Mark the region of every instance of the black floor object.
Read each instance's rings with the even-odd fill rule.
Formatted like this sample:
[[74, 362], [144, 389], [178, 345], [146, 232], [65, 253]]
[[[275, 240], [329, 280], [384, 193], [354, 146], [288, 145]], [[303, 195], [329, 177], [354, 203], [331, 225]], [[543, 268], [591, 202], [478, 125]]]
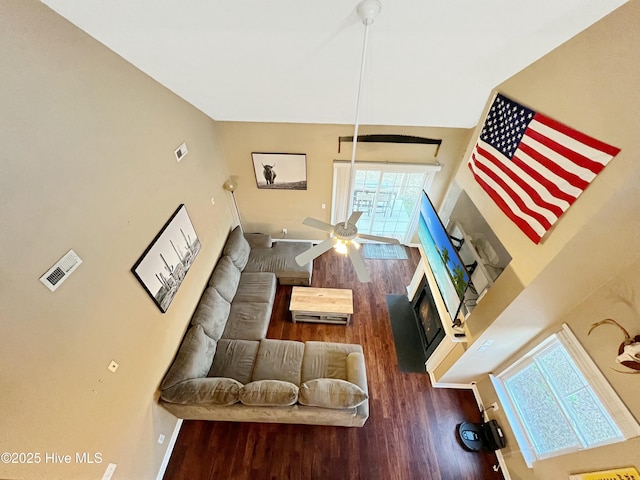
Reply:
[[422, 343], [420, 339], [421, 332], [419, 330], [412, 307], [406, 295], [387, 295], [387, 303], [391, 325], [399, 367], [402, 372], [411, 373], [427, 373], [425, 365], [426, 358]]

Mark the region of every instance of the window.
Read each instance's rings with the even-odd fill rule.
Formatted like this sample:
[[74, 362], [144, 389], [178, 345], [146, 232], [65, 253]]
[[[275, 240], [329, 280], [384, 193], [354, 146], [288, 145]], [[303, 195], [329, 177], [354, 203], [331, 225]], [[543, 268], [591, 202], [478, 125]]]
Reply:
[[563, 325], [563, 330], [551, 336], [540, 345], [497, 376], [492, 376], [492, 380], [527, 464], [531, 466], [533, 461], [585, 449], [622, 441], [640, 434], [640, 427], [579, 343], [567, 325]]
[[405, 163], [355, 162], [353, 177], [353, 192], [349, 199], [351, 166], [349, 162], [335, 161], [332, 212], [332, 224], [345, 220], [349, 208], [364, 212], [358, 223], [358, 231], [362, 233], [396, 238], [402, 243], [409, 243], [416, 229], [418, 206], [422, 190], [427, 191], [435, 175], [442, 168], [438, 165], [409, 164]]

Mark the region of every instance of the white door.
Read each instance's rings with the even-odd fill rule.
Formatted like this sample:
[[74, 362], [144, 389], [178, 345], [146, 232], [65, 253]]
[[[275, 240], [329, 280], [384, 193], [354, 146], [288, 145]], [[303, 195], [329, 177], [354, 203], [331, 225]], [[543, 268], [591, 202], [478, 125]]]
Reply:
[[357, 225], [359, 233], [392, 237], [405, 244], [409, 242], [415, 230], [421, 192], [429, 188], [436, 173], [442, 167], [435, 165], [422, 165], [393, 163], [389, 164], [356, 162], [354, 168], [353, 177], [353, 191], [349, 194], [349, 178], [350, 162], [335, 161], [334, 166], [334, 187], [332, 207], [332, 224], [343, 221], [351, 211], [363, 211]]

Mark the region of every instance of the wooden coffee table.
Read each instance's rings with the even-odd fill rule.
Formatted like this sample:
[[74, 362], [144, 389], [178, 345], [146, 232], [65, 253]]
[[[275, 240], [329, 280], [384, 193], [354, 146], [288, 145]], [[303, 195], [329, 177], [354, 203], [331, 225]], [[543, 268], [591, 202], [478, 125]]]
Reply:
[[293, 323], [300, 322], [328, 323], [333, 324], [348, 324], [353, 313], [353, 295], [351, 289], [320, 288], [312, 287], [304, 287], [294, 286], [292, 289], [290, 308]]

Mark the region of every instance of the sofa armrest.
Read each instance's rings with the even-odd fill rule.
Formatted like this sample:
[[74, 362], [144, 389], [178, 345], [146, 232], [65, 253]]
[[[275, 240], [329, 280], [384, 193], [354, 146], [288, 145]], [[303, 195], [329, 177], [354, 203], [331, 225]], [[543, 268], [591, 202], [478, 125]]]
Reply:
[[[348, 381], [357, 385], [368, 394], [367, 378], [366, 373], [364, 357], [363, 353], [357, 352], [352, 352], [347, 357], [347, 381]], [[354, 418], [353, 426], [363, 426], [369, 416], [369, 401], [367, 400], [356, 408], [356, 414]]]
[[364, 355], [359, 352], [352, 352], [347, 355], [347, 361], [346, 380], [359, 386], [364, 391], [368, 393], [367, 379], [365, 366]]
[[245, 233], [244, 236], [251, 248], [272, 248], [272, 239], [269, 234], [257, 233]]

